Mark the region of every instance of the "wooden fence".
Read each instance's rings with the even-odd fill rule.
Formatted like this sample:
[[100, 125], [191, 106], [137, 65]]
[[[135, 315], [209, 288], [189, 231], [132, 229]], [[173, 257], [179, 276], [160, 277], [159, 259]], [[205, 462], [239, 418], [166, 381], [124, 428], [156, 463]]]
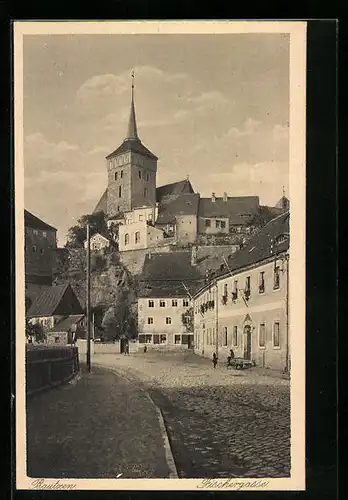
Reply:
[[79, 366], [78, 351], [77, 347], [72, 347], [34, 346], [28, 346], [26, 350], [26, 387], [27, 395], [31, 395], [43, 390], [60, 385], [67, 382], [76, 376], [79, 371]]

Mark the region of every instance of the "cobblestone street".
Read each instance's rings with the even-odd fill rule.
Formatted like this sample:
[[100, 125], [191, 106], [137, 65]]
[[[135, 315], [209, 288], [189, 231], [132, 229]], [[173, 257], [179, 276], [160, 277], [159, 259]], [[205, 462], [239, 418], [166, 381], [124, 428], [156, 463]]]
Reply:
[[219, 364], [215, 371], [210, 361], [190, 353], [161, 353], [149, 352], [135, 354], [130, 356], [102, 354], [93, 356], [93, 362], [113, 369], [139, 385], [147, 389], [155, 402], [161, 409], [165, 420], [179, 477], [185, 478], [210, 477], [290, 477], [290, 382], [279, 374], [256, 370], [236, 371]]

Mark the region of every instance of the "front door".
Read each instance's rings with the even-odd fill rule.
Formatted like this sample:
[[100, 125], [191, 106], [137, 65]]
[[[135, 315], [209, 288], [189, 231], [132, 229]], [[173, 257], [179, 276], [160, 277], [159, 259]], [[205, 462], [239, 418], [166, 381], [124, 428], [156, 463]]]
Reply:
[[193, 335], [188, 335], [188, 349], [193, 349]]
[[244, 328], [244, 359], [249, 360], [251, 360], [251, 327], [248, 325], [247, 324]]

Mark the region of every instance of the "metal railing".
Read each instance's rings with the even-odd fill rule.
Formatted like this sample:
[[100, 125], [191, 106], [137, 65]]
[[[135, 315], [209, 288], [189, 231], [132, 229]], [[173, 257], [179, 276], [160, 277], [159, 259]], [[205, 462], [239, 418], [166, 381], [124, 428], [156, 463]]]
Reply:
[[78, 351], [77, 347], [72, 347], [34, 346], [26, 348], [26, 387], [27, 395], [31, 395], [43, 390], [57, 386], [67, 382], [76, 376], [79, 371], [79, 366]]

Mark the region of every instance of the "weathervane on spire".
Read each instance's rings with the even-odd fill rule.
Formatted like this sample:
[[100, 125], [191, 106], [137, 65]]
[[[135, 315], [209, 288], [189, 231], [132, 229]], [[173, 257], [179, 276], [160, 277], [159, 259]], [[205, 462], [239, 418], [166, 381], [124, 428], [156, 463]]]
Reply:
[[134, 93], [134, 69], [133, 69], [131, 74], [132, 80], [131, 90], [132, 94], [132, 99], [133, 101]]

